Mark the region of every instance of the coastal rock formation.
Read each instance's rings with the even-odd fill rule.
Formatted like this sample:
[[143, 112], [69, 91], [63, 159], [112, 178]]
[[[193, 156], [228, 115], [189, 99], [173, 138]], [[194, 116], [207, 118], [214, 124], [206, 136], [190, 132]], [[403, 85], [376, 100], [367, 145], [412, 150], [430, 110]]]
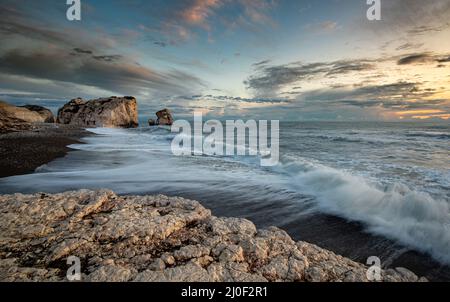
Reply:
[[60, 124], [69, 124], [84, 127], [98, 127], [121, 128], [134, 128], [138, 126], [137, 100], [133, 97], [112, 97], [86, 101], [80, 98], [74, 99], [59, 109], [57, 119]]
[[[366, 281], [367, 267], [306, 242], [295, 242], [283, 231], [274, 227], [259, 231], [249, 220], [234, 218], [217, 218], [197, 202], [176, 197], [156, 196], [118, 196], [107, 190], [94, 191], [82, 190], [51, 195], [45, 194], [24, 195], [20, 194], [0, 196], [0, 281], [66, 281], [67, 259], [71, 256], [80, 257], [82, 281], [293, 281]], [[405, 268], [382, 270], [382, 281], [424, 281]]]
[[28, 130], [32, 129], [32, 127], [31, 123], [29, 123], [14, 117], [6, 113], [0, 108], [0, 134], [11, 132], [14, 132]]
[[43, 107], [37, 106], [29, 105], [22, 107], [17, 107], [6, 103], [0, 100], [0, 133], [4, 133], [8, 132], [17, 131], [29, 130], [33, 128], [33, 123], [40, 123], [55, 122], [50, 120], [53, 115], [50, 110]]
[[39, 114], [42, 118], [44, 123], [53, 123], [55, 122], [55, 118], [52, 112], [48, 109], [44, 107], [36, 105], [27, 105], [19, 107], [21, 108], [25, 108], [33, 112], [35, 112]]
[[149, 126], [156, 126], [157, 124], [157, 122], [153, 119], [149, 119], [148, 122]]
[[156, 125], [165, 125], [170, 126], [173, 124], [174, 120], [170, 110], [168, 109], [164, 109], [162, 110], [157, 112], [156, 115], [158, 118], [156, 123], [158, 124]]

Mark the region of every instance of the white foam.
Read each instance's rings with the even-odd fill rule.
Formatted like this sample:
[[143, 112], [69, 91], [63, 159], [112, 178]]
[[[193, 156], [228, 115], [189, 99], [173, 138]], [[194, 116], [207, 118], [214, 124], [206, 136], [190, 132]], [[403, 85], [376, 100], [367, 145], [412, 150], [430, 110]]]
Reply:
[[304, 162], [286, 164], [283, 168], [291, 172], [292, 182], [297, 189], [317, 197], [318, 206], [322, 211], [355, 221], [362, 222], [368, 226], [370, 232], [390, 238], [423, 252], [428, 252], [437, 259], [446, 263], [450, 263], [450, 207], [448, 201], [433, 199], [429, 194], [415, 191], [402, 184], [396, 183], [384, 188], [376, 184], [370, 183], [361, 177], [321, 165]]

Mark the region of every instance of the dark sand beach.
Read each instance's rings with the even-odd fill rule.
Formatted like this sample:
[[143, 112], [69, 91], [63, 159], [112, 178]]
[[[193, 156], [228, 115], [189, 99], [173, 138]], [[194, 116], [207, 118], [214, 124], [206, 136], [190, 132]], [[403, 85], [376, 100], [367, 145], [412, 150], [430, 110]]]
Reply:
[[78, 143], [81, 137], [89, 135], [87, 131], [78, 127], [68, 125], [52, 124], [41, 124], [34, 125], [32, 130], [17, 132], [11, 132], [0, 135], [0, 178], [10, 176], [26, 174], [34, 172], [36, 168], [53, 160], [64, 156], [71, 150], [68, 146], [71, 144]]

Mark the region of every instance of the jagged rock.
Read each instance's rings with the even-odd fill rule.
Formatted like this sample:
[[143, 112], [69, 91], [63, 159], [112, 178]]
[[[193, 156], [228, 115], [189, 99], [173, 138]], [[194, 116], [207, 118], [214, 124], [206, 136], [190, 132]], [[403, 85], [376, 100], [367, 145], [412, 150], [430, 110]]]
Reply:
[[170, 110], [168, 109], [164, 109], [162, 110], [157, 112], [156, 115], [158, 118], [156, 124], [159, 125], [163, 125], [170, 126], [173, 124], [174, 120]]
[[[66, 281], [67, 258], [71, 256], [79, 257], [82, 267], [82, 281], [140, 282], [153, 281], [207, 281], [223, 282], [302, 281], [320, 282], [329, 281], [366, 282], [367, 267], [363, 265], [306, 242], [294, 242], [287, 233], [274, 227], [259, 231], [250, 221], [244, 219], [215, 217], [198, 202], [175, 197], [157, 196], [119, 196], [108, 190], [93, 191], [82, 190], [51, 195], [42, 193], [31, 195], [0, 195], [0, 281]], [[401, 268], [382, 270], [382, 281], [426, 281], [408, 270]]]
[[153, 119], [149, 119], [148, 122], [149, 126], [156, 126], [157, 125], [157, 121], [156, 121]]
[[80, 98], [74, 99], [59, 109], [58, 114], [57, 121], [62, 124], [69, 124], [84, 127], [97, 127], [120, 128], [133, 128], [138, 126], [137, 100], [133, 97], [111, 97], [109, 98], [103, 98], [89, 101], [85, 101]]
[[26, 106], [21, 106], [21, 108], [25, 108], [33, 112], [35, 112], [37, 113], [41, 116], [44, 123], [55, 123], [55, 118], [52, 112], [48, 109], [44, 107], [36, 105], [24, 105]]

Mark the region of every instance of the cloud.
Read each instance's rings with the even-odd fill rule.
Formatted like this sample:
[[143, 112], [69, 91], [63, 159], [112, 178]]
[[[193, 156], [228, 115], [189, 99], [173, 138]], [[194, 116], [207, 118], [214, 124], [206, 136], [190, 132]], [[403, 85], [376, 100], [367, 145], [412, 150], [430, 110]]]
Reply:
[[396, 48], [397, 51], [404, 50], [406, 50], [419, 49], [425, 45], [425, 43], [415, 43], [407, 42], [401, 45]]
[[415, 55], [410, 55], [402, 58], [396, 63], [399, 65], [404, 65], [422, 63], [427, 63], [434, 60], [429, 54], [413, 54]]
[[420, 64], [441, 63], [450, 62], [450, 55], [437, 55], [430, 53], [421, 53], [417, 54], [413, 54], [405, 56], [398, 60], [397, 64], [400, 65]]
[[268, 90], [275, 91], [286, 85], [293, 84], [300, 81], [310, 80], [319, 77], [333, 77], [354, 72], [368, 71], [373, 69], [373, 65], [371, 61], [359, 60], [341, 60], [328, 63], [324, 62], [304, 64], [300, 62], [296, 62], [288, 64], [275, 66], [263, 66], [266, 64], [257, 63], [256, 67], [264, 67], [258, 69], [256, 74], [249, 77], [244, 83], [249, 89], [260, 90], [264, 91]]
[[[147, 96], [164, 94], [181, 93], [203, 89], [207, 83], [186, 72], [172, 68], [161, 72], [144, 64], [137, 64], [136, 57], [121, 53], [124, 49], [114, 46], [124, 44], [117, 41], [121, 37], [111, 35], [86, 27], [76, 27], [52, 26], [52, 22], [40, 23], [41, 18], [32, 18], [27, 9], [20, 10], [12, 1], [10, 5], [0, 4], [0, 40], [10, 42], [0, 44], [0, 75], [8, 81], [0, 81], [0, 89], [4, 90], [14, 88], [20, 91], [25, 91], [31, 87], [36, 88], [31, 82], [38, 82], [47, 81], [45, 85], [59, 91], [66, 89], [68, 97], [72, 97], [77, 86], [93, 93], [114, 93], [126, 95], [137, 95], [142, 94]], [[50, 91], [46, 91], [46, 96], [51, 96]]]
[[258, 67], [266, 65], [272, 61], [268, 60], [262, 60], [264, 61], [260, 61], [258, 62], [253, 64], [254, 67]]
[[449, 23], [445, 23], [444, 25], [435, 26], [431, 26], [423, 25], [414, 27], [408, 31], [409, 34], [414, 36], [417, 35], [423, 35], [427, 34], [440, 32], [445, 30], [449, 25]]
[[184, 96], [179, 98], [191, 100], [200, 100], [219, 101], [248, 103], [265, 104], [283, 104], [291, 102], [291, 100], [284, 98], [249, 98], [237, 97], [222, 95], [196, 95], [188, 97]]
[[375, 23], [375, 25], [384, 30], [388, 29], [398, 33], [402, 31], [412, 36], [427, 34], [433, 32], [439, 32], [445, 30], [450, 24], [448, 21], [448, 17], [450, 14], [450, 1], [446, 0], [436, 0], [425, 2], [421, 0], [392, 0], [390, 1], [383, 1], [382, 8], [382, 22]]
[[[204, 87], [205, 83], [194, 76], [178, 70], [173, 70], [161, 72], [136, 64], [132, 59], [119, 55], [96, 55], [90, 56], [82, 55], [74, 57], [70, 51], [66, 53], [62, 50], [47, 51], [43, 52], [36, 50], [24, 50], [16, 49], [0, 55], [0, 73], [52, 81], [59, 83], [63, 82], [95, 87], [104, 90], [126, 95], [135, 95], [143, 93], [159, 92], [174, 93], [184, 93], [191, 90], [195, 87]], [[3, 82], [0, 87], [7, 88]]]
[[[372, 106], [381, 104], [400, 105], [399, 101], [403, 105], [409, 104], [411, 100], [420, 100], [434, 95], [437, 91], [430, 89], [420, 89], [422, 83], [400, 81], [394, 83], [378, 85], [355, 85], [332, 89], [320, 89], [307, 92], [302, 94], [301, 98], [310, 101], [336, 102], [349, 104], [357, 106]], [[423, 101], [427, 103], [429, 101]]]
[[183, 1], [171, 1], [163, 10], [166, 12], [161, 14], [161, 27], [158, 31], [165, 37], [172, 37], [181, 41], [186, 41], [197, 36], [196, 30], [201, 29], [207, 31], [209, 42], [214, 41], [213, 32], [217, 29], [221, 34], [223, 31], [223, 26], [228, 30], [240, 30], [245, 29], [255, 31], [267, 26], [275, 26], [275, 23], [270, 16], [271, 9], [276, 6], [277, 1], [269, 0], [187, 0]]
[[160, 46], [160, 47], [164, 48], [168, 45], [166, 44], [168, 43], [160, 41], [156, 41], [155, 40], [154, 45]]
[[110, 62], [115, 62], [120, 60], [124, 57], [121, 55], [101, 55], [99, 56], [93, 56], [92, 58], [99, 61]]
[[318, 34], [325, 33], [330, 33], [335, 31], [339, 29], [339, 26], [337, 22], [329, 20], [325, 21], [319, 23], [307, 24], [304, 29], [311, 31], [310, 32]]

